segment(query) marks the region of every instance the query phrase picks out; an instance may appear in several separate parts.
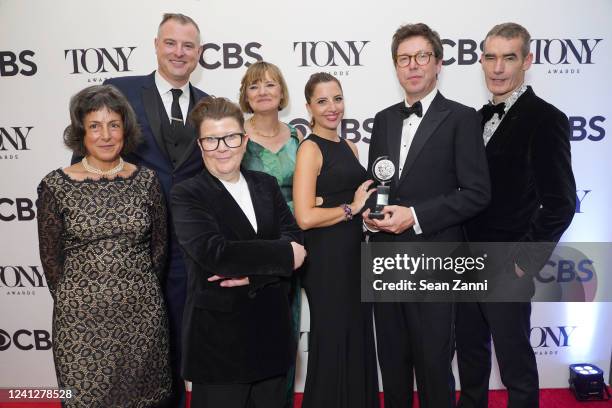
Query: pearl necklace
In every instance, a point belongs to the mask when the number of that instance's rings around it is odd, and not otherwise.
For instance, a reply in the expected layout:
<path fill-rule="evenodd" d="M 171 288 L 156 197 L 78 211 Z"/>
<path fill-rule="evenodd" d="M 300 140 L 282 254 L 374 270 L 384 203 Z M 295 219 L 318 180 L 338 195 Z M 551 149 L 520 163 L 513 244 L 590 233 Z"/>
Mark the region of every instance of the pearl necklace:
<path fill-rule="evenodd" d="M 269 135 L 264 134 L 260 131 L 257 129 L 256 125 L 255 116 L 250 117 L 251 125 L 256 134 L 266 138 L 271 138 L 275 137 L 279 134 L 280 128 L 280 122 L 277 121 L 276 128 L 273 134 Z"/>
<path fill-rule="evenodd" d="M 117 174 L 123 170 L 125 163 L 121 157 L 119 159 L 119 164 L 111 169 L 104 171 L 90 165 L 84 156 L 81 162 L 85 170 L 91 173 L 96 174 L 102 176 L 113 176 Z"/>

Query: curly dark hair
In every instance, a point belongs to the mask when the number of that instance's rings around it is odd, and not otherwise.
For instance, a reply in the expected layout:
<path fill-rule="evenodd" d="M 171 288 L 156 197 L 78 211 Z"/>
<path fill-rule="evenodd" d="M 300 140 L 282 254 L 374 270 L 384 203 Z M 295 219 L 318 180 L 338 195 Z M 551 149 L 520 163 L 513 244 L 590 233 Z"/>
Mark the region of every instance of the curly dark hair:
<path fill-rule="evenodd" d="M 76 154 L 84 157 L 87 153 L 84 143 L 84 139 L 86 132 L 84 121 L 86 115 L 92 112 L 98 111 L 105 108 L 120 115 L 123 122 L 123 132 L 124 142 L 123 147 L 120 153 L 123 156 L 134 151 L 141 141 L 141 132 L 134 112 L 130 104 L 123 94 L 116 88 L 111 85 L 94 85 L 83 89 L 73 96 L 70 100 L 69 109 L 71 122 L 64 131 L 63 138 L 65 145 Z"/>

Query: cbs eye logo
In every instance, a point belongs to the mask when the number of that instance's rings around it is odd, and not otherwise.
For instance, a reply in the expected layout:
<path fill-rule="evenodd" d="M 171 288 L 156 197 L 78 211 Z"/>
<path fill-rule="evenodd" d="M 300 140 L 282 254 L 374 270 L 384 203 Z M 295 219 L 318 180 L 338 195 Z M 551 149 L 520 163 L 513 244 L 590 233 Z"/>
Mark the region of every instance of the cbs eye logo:
<path fill-rule="evenodd" d="M 0 328 L 0 351 L 5 351 L 13 345 L 20 350 L 26 351 L 34 349 L 37 350 L 47 350 L 51 349 L 52 345 L 50 333 L 45 330 L 34 330 L 20 329 L 15 331 L 12 336 L 6 331 Z"/>
<path fill-rule="evenodd" d="M 28 198 L 19 198 L 13 199 L 4 197 L 0 197 L 0 221 L 8 222 L 16 219 L 19 221 L 30 221 L 35 219 L 36 215 L 34 207 L 34 201 Z"/>

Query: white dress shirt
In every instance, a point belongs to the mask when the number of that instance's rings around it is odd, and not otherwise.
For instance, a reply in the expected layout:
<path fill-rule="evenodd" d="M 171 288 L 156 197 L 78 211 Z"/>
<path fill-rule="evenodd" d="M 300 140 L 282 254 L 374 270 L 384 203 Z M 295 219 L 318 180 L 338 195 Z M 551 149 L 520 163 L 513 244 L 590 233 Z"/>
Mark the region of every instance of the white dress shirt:
<path fill-rule="evenodd" d="M 240 173 L 238 181 L 234 183 L 228 182 L 220 179 L 220 180 L 239 206 L 251 224 L 255 232 L 257 233 L 257 223 L 254 209 L 251 196 L 249 191 L 247 182 L 241 173 Z"/>
<path fill-rule="evenodd" d="M 420 100 L 422 108 L 422 115 L 420 118 L 415 114 L 411 115 L 403 121 L 400 147 L 399 164 L 399 176 L 401 177 L 409 150 L 415 135 L 422 120 L 429 108 L 437 92 L 437 88 L 434 88 L 432 91 Z M 418 235 L 423 232 L 418 221 L 417 215 L 413 207 L 409 207 L 412 213 L 414 220 L 413 231 Z M 376 231 L 364 224 L 365 227 L 372 232 L 379 232 Z M 410 107 L 407 101 L 405 99 L 405 106 Z"/>
<path fill-rule="evenodd" d="M 420 117 L 414 114 L 407 118 L 403 121 L 401 142 L 400 146 L 399 169 L 399 176 L 401 176 L 409 150 L 415 135 L 422 120 L 429 108 L 434 98 L 438 91 L 436 87 L 432 91 L 420 100 L 422 107 L 422 116 Z M 416 212 L 415 212 L 413 207 L 410 207 L 415 223 L 413 226 L 414 233 L 418 235 L 422 233 L 422 230 L 419 224 Z M 411 107 L 406 100 L 405 103 L 406 107 Z"/>
<path fill-rule="evenodd" d="M 407 156 L 411 145 L 417 130 L 432 102 L 437 92 L 437 88 L 435 88 L 420 101 L 422 106 L 422 115 L 420 118 L 415 114 L 411 115 L 403 121 L 399 160 L 399 176 L 401 177 Z M 411 107 L 406 100 L 404 105 L 407 107 Z"/>
<path fill-rule="evenodd" d="M 158 73 L 156 70 L 155 75 L 155 83 L 166 112 L 171 123 L 172 122 L 171 107 L 173 99 L 171 90 L 175 88 Z M 190 98 L 190 92 L 189 81 L 185 85 L 180 88 L 183 92 L 179 98 L 179 103 L 183 118 L 183 124 L 186 121 L 189 108 Z"/>

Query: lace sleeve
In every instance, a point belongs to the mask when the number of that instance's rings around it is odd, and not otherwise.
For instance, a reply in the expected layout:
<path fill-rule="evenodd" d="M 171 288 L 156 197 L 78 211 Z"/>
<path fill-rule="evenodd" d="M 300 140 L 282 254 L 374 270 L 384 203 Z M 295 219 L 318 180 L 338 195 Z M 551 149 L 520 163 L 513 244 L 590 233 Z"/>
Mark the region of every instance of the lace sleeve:
<path fill-rule="evenodd" d="M 166 262 L 168 237 L 167 212 L 165 200 L 162 192 L 160 183 L 157 177 L 154 177 L 150 190 L 151 208 L 150 207 L 151 223 L 151 257 L 154 270 L 158 276 L 161 276 L 165 268 Z"/>
<path fill-rule="evenodd" d="M 52 191 L 46 183 L 43 181 L 38 185 L 37 214 L 40 258 L 50 293 L 55 299 L 55 291 L 57 283 L 60 278 L 63 271 L 64 252 L 63 231 L 63 224 L 58 205 Z"/>

